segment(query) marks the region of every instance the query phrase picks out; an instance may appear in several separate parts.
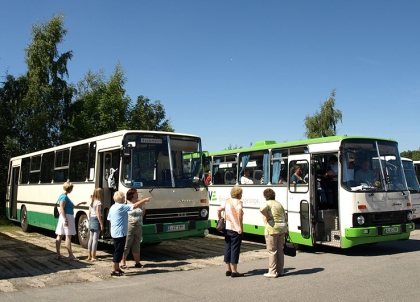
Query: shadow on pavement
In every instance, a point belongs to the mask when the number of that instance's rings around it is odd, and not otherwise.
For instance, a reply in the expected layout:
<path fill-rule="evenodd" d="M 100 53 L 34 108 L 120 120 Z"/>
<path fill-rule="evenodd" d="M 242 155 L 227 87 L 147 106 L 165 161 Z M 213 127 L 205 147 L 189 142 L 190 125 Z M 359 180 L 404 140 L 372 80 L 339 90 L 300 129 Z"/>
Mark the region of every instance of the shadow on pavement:
<path fill-rule="evenodd" d="M 66 258 L 58 260 L 55 258 L 55 254 L 49 250 L 33 244 L 25 240 L 20 240 L 9 236 L 3 233 L 0 233 L 0 279 L 7 279 L 38 276 L 63 271 L 74 270 L 86 267 L 86 263 L 81 262 L 71 261 Z"/>

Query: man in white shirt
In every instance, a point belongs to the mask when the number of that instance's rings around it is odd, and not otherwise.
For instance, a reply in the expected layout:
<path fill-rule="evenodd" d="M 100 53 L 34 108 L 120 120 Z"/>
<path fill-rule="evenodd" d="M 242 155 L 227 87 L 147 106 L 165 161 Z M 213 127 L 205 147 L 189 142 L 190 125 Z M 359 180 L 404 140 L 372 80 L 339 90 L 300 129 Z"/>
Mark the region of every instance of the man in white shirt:
<path fill-rule="evenodd" d="M 241 184 L 252 184 L 254 183 L 250 175 L 251 174 L 249 169 L 245 169 L 244 174 L 241 178 Z"/>
<path fill-rule="evenodd" d="M 376 175 L 374 171 L 370 170 L 369 167 L 370 166 L 369 162 L 365 160 L 362 164 L 362 169 L 359 169 L 355 174 L 355 180 L 357 184 L 365 183 L 369 185 L 375 183 L 376 179 Z"/>

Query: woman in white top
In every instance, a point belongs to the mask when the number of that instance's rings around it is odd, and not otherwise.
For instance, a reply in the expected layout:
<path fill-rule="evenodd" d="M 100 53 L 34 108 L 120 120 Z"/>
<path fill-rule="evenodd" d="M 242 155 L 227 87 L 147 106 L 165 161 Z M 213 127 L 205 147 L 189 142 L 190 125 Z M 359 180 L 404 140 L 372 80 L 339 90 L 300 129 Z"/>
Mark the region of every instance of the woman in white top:
<path fill-rule="evenodd" d="M 104 229 L 102 215 L 102 204 L 103 192 L 102 188 L 95 188 L 91 199 L 91 203 L 89 207 L 89 214 L 88 212 L 89 220 L 89 225 L 90 235 L 88 245 L 88 260 L 97 261 L 96 254 L 99 236 L 101 231 Z"/>
<path fill-rule="evenodd" d="M 224 261 L 226 265 L 226 276 L 237 277 L 243 277 L 245 274 L 237 272 L 237 267 L 239 259 L 241 243 L 243 235 L 243 204 L 241 199 L 242 197 L 242 188 L 238 186 L 234 186 L 230 191 L 231 198 L 223 202 L 217 211 L 218 218 L 220 221 L 222 211 L 225 211 L 225 221 L 226 225 L 225 236 L 225 244 Z"/>

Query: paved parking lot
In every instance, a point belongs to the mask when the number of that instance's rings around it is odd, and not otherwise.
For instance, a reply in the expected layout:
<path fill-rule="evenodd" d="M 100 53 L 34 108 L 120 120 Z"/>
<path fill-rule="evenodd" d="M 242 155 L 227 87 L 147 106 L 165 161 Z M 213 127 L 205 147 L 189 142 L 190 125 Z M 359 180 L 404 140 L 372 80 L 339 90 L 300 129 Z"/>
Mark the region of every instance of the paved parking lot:
<path fill-rule="evenodd" d="M 30 233 L 25 233 L 17 226 L 10 227 L 0 227 L 0 279 L 0 292 L 18 291 L 30 287 L 47 287 L 65 284 L 83 282 L 96 282 L 105 281 L 111 278 L 119 278 L 110 276 L 113 249 L 113 245 L 103 244 L 99 245 L 97 254 L 100 261 L 96 262 L 87 261 L 87 251 L 76 244 L 72 244 L 74 254 L 79 258 L 80 262 L 70 261 L 66 259 L 55 260 L 55 239 L 54 232 L 37 229 Z M 153 246 L 142 246 L 141 261 L 146 267 L 139 269 L 134 267 L 134 261 L 129 258 L 128 265 L 124 278 L 128 278 L 132 275 L 164 273 L 169 271 L 198 269 L 210 266 L 223 265 L 223 254 L 224 242 L 221 236 L 210 235 L 204 238 L 190 238 L 166 242 Z M 244 241 L 241 250 L 241 262 L 269 257 L 263 243 Z M 67 251 L 62 247 L 62 254 L 67 256 Z"/>

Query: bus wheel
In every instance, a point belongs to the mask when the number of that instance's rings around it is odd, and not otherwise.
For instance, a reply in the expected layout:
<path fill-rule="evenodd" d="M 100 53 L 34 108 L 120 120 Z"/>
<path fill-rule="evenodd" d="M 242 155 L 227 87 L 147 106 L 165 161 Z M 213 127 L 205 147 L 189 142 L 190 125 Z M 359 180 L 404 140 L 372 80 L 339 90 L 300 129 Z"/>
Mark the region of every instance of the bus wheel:
<path fill-rule="evenodd" d="M 88 215 L 83 214 L 79 217 L 77 225 L 77 236 L 78 242 L 83 248 L 87 248 L 88 247 L 89 235 L 89 222 L 87 216 Z"/>
<path fill-rule="evenodd" d="M 32 230 L 32 226 L 28 223 L 27 211 L 25 206 L 23 206 L 21 210 L 20 217 L 21 227 L 23 232 L 30 232 Z"/>

